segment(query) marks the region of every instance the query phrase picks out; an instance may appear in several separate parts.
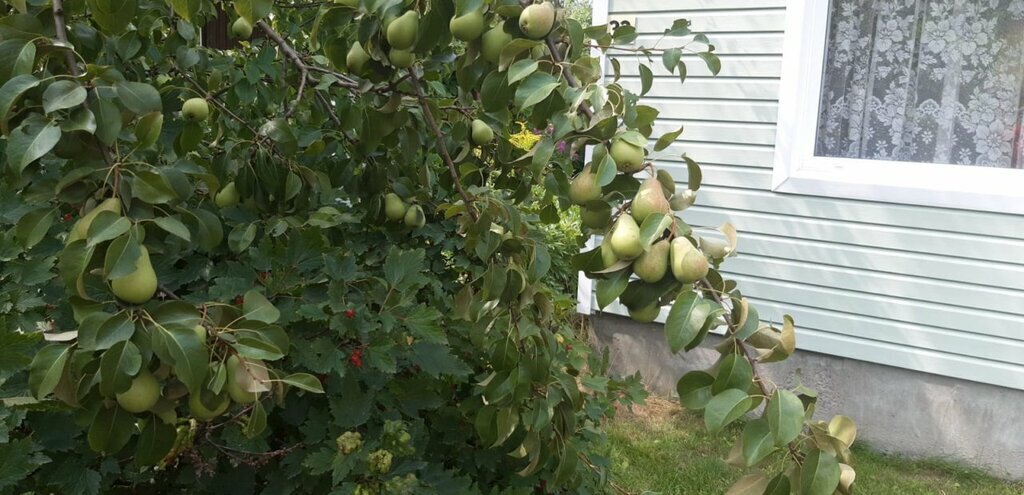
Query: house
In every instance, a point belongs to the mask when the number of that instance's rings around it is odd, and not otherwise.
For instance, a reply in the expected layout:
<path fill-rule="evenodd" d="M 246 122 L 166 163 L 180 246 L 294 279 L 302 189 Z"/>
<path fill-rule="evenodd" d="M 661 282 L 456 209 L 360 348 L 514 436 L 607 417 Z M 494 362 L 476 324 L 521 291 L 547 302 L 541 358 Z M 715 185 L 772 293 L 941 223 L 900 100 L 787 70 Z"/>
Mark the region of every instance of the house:
<path fill-rule="evenodd" d="M 916 455 L 947 457 L 1014 478 L 1024 478 L 1024 273 L 1024 0 L 594 0 L 594 24 L 629 21 L 640 34 L 635 44 L 651 47 L 676 18 L 689 18 L 694 31 L 707 33 L 722 61 L 721 75 L 713 77 L 696 56 L 689 60 L 689 76 L 683 85 L 656 60 L 654 86 L 644 102 L 661 110 L 654 137 L 684 125 L 685 131 L 670 151 L 685 152 L 703 165 L 704 181 L 696 206 L 683 214 L 692 225 L 717 226 L 728 220 L 740 231 L 739 255 L 723 267 L 757 306 L 764 321 L 780 322 L 786 312 L 797 319 L 799 353 L 775 375 L 780 383 L 802 382 L 818 388 L 822 398 L 819 415 L 844 412 L 859 422 L 862 439 L 878 448 Z M 713 357 L 707 349 L 692 356 L 668 356 L 662 336 L 621 317 L 624 308 L 614 306 L 598 313 L 588 286 L 581 288 L 581 309 L 594 312 L 598 339 L 612 345 L 622 370 L 642 369 L 657 390 L 670 391 L 683 371 L 708 366 Z M 635 54 L 618 54 L 625 83 L 638 92 L 640 85 Z M 670 159 L 658 163 L 685 183 L 686 165 Z"/>

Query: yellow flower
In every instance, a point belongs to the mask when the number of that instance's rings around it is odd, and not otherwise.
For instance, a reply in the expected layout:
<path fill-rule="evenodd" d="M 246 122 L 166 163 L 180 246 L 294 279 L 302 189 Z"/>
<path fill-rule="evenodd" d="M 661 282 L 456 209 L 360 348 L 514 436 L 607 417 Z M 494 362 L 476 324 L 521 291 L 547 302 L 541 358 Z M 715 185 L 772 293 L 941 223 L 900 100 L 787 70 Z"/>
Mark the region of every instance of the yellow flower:
<path fill-rule="evenodd" d="M 537 135 L 527 128 L 525 124 L 519 121 L 520 131 L 509 135 L 509 141 L 515 146 L 523 150 L 531 150 L 541 139 L 541 137 Z"/>

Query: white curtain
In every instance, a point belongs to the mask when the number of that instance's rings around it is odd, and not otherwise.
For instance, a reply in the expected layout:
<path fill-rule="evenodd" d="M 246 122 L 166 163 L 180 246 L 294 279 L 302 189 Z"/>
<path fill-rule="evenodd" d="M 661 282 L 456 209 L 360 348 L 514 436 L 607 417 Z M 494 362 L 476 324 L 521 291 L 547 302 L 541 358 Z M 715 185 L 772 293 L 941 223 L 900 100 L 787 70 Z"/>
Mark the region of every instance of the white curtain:
<path fill-rule="evenodd" d="M 1012 168 L 1024 168 L 1024 149 L 1022 133 L 1022 90 L 1024 86 L 1024 0 L 832 0 L 816 147 L 817 156 L 875 159 Z"/>

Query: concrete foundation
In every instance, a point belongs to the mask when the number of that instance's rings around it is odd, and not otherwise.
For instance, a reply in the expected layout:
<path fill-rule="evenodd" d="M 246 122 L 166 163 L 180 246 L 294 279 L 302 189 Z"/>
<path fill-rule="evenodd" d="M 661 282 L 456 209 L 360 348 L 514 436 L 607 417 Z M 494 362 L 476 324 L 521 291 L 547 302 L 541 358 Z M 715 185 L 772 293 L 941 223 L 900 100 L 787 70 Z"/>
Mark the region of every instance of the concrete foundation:
<path fill-rule="evenodd" d="M 1024 480 L 1024 391 L 1016 390 L 815 353 L 799 351 L 787 361 L 761 366 L 762 373 L 780 386 L 793 386 L 798 376 L 803 384 L 816 390 L 819 396 L 816 418 L 826 420 L 837 413 L 853 417 L 858 426 L 858 440 L 878 450 L 914 457 L 938 458 L 978 468 L 1005 479 Z M 686 354 L 672 355 L 667 347 L 661 325 L 639 324 L 627 318 L 608 315 L 594 315 L 592 319 L 596 344 L 610 347 L 614 372 L 622 374 L 641 373 L 650 391 L 659 395 L 676 396 L 676 382 L 685 372 L 707 368 L 719 357 L 713 347 L 721 339 L 711 335 L 702 346 Z"/>

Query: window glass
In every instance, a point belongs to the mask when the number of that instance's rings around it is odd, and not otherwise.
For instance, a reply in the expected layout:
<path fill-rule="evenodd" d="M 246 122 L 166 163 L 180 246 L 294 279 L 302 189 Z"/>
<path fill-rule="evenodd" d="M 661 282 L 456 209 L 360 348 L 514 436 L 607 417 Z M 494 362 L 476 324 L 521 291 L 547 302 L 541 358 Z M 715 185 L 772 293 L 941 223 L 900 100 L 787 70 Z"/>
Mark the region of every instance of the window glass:
<path fill-rule="evenodd" d="M 1024 0 L 832 0 L 815 149 L 817 156 L 889 160 L 1012 168 L 1024 168 L 1024 147 L 1021 128 L 1024 81 Z"/>

